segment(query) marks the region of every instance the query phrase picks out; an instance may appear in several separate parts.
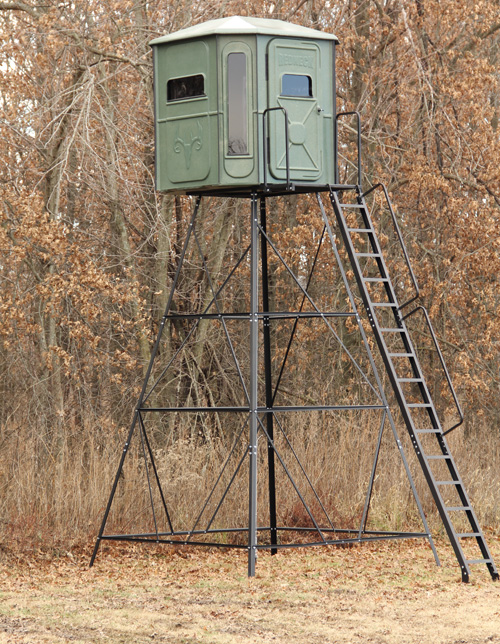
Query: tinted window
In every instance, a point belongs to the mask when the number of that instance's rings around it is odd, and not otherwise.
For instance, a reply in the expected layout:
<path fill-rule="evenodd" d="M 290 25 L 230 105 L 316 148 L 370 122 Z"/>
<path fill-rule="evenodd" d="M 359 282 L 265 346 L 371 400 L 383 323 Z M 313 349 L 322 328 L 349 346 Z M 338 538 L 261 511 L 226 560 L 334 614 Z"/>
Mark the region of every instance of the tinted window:
<path fill-rule="evenodd" d="M 172 79 L 167 82 L 167 101 L 187 99 L 196 97 L 205 96 L 204 87 L 204 78 L 202 74 L 180 78 Z"/>
<path fill-rule="evenodd" d="M 247 86 L 246 55 L 242 53 L 232 53 L 228 55 L 227 62 L 228 112 L 228 155 L 241 155 L 248 154 L 247 108 Z"/>
<path fill-rule="evenodd" d="M 306 75 L 284 74 L 282 77 L 282 82 L 281 95 L 284 96 L 307 97 L 312 97 L 312 81 L 311 77 Z"/>

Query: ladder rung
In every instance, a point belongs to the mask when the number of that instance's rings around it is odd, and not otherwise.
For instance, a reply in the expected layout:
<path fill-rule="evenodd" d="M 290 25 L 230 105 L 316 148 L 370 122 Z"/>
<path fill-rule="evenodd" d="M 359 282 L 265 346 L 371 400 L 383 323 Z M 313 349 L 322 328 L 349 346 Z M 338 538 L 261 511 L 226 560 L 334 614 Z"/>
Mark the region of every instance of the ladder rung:
<path fill-rule="evenodd" d="M 492 563 L 492 559 L 477 559 L 473 560 L 466 560 L 466 563 L 469 564 L 477 564 L 488 563 Z"/>
<path fill-rule="evenodd" d="M 428 403 L 409 403 L 407 406 L 410 408 L 431 408 L 432 406 L 432 404 Z"/>
<path fill-rule="evenodd" d="M 460 481 L 456 480 L 453 480 L 449 481 L 436 481 L 436 484 L 439 485 L 460 485 L 461 483 Z"/>
<path fill-rule="evenodd" d="M 436 433 L 442 433 L 442 430 L 439 428 L 435 428 L 431 429 L 414 429 L 415 433 L 429 434 Z"/>
<path fill-rule="evenodd" d="M 368 277 L 370 278 L 361 278 L 366 282 L 389 282 L 389 279 L 387 278 L 373 278 Z"/>
<path fill-rule="evenodd" d="M 382 332 L 395 332 L 404 333 L 407 331 L 403 328 L 397 327 L 399 328 L 380 328 L 379 330 Z"/>
<path fill-rule="evenodd" d="M 444 508 L 446 512 L 463 511 L 471 510 L 471 507 L 469 506 L 450 506 L 446 507 L 445 505 L 445 508 Z"/>
<path fill-rule="evenodd" d="M 340 203 L 339 205 L 343 208 L 363 208 L 364 206 L 365 205 L 357 203 L 355 204 L 344 204 Z"/>
<path fill-rule="evenodd" d="M 447 455 L 441 454 L 443 455 L 430 455 L 426 456 L 426 459 L 429 460 L 446 459 L 451 460 L 451 455 Z"/>
<path fill-rule="evenodd" d="M 389 307 L 393 308 L 399 306 L 395 303 L 391 302 L 383 303 L 385 302 L 371 302 L 371 305 L 375 307 Z"/>
<path fill-rule="evenodd" d="M 393 357 L 406 357 L 410 358 L 411 357 L 415 357 L 415 354 L 413 353 L 388 353 L 388 356 L 392 358 Z"/>
<path fill-rule="evenodd" d="M 457 533 L 457 537 L 460 538 L 465 538 L 482 536 L 480 532 L 472 532 L 470 533 Z"/>
<path fill-rule="evenodd" d="M 354 254 L 358 257 L 373 257 L 373 258 L 377 257 L 381 257 L 381 254 L 377 253 L 356 253 Z"/>
<path fill-rule="evenodd" d="M 371 228 L 349 228 L 347 229 L 349 232 L 362 233 L 369 233 L 374 234 L 374 230 Z"/>
<path fill-rule="evenodd" d="M 423 378 L 397 378 L 398 382 L 423 382 Z"/>

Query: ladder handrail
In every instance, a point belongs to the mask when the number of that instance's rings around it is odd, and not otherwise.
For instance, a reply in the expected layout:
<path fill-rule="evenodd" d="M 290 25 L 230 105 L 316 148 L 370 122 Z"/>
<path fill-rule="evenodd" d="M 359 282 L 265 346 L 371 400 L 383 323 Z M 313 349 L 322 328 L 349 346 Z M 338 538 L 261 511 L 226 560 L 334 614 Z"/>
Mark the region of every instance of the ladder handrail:
<path fill-rule="evenodd" d="M 357 166 L 358 178 L 357 185 L 361 187 L 362 181 L 361 145 L 361 117 L 359 111 L 351 111 L 347 112 L 341 112 L 336 114 L 335 121 L 335 132 L 334 136 L 335 138 L 334 142 L 335 150 L 335 160 L 336 168 L 335 166 L 336 183 L 340 182 L 338 159 L 339 159 L 338 152 L 338 121 L 339 117 L 348 116 L 356 116 L 357 122 L 357 149 L 358 153 Z"/>
<path fill-rule="evenodd" d="M 263 122 L 263 167 L 264 173 L 263 177 L 265 190 L 268 190 L 267 175 L 267 169 L 271 162 L 269 148 L 269 138 L 268 138 L 270 127 L 268 129 L 268 113 L 274 111 L 281 111 L 284 116 L 285 144 L 286 176 L 286 190 L 292 190 L 290 170 L 289 145 L 289 122 L 287 109 L 281 106 L 276 107 L 267 108 L 262 112 Z"/>
<path fill-rule="evenodd" d="M 414 296 L 399 306 L 398 309 L 400 311 L 416 300 L 420 297 L 420 291 L 416 277 L 411 265 L 410 260 L 402 234 L 394 212 L 387 188 L 384 183 L 377 183 L 368 190 L 359 196 L 363 199 L 380 186 L 384 193 L 389 210 L 393 223 L 405 260 L 415 292 Z"/>
<path fill-rule="evenodd" d="M 442 434 L 444 436 L 460 426 L 464 420 L 464 416 L 448 370 L 435 333 L 432 324 L 430 317 L 427 310 L 423 305 L 418 306 L 402 318 L 402 320 L 406 320 L 419 310 L 423 313 L 435 347 L 441 363 L 451 393 L 460 419 L 459 422 L 454 425 Z"/>

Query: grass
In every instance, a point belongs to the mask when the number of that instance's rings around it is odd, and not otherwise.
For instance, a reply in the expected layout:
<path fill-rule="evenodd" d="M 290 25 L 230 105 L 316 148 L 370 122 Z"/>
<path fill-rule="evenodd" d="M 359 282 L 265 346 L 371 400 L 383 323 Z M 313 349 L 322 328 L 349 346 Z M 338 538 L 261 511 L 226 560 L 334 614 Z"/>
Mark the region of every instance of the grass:
<path fill-rule="evenodd" d="M 0 532 L 3 542 L 22 551 L 48 550 L 63 554 L 75 545 L 82 545 L 97 534 L 122 448 L 122 436 L 111 437 L 107 445 L 98 449 L 89 430 L 79 441 L 67 444 L 57 459 L 37 459 L 36 446 L 28 435 L 4 442 L 0 457 Z M 291 440 L 336 526 L 357 527 L 361 514 L 372 462 L 374 442 L 378 431 L 378 424 L 362 423 L 355 418 L 344 420 L 342 425 L 327 425 L 335 420 L 330 417 L 317 422 L 313 420 L 288 428 Z M 181 436 L 179 440 L 157 451 L 157 466 L 167 491 L 167 502 L 179 527 L 191 527 L 202 503 L 220 470 L 227 448 L 222 439 L 214 440 L 210 444 L 187 440 Z M 500 532 L 500 439 L 489 428 L 478 425 L 473 432 L 450 434 L 450 446 L 481 524 L 495 534 Z M 420 521 L 393 438 L 386 431 L 370 511 L 370 526 L 377 529 L 421 530 Z M 118 488 L 107 531 L 153 529 L 144 467 L 139 450 L 131 449 Z M 242 469 L 217 516 L 223 526 L 246 526 L 247 516 L 248 477 L 246 467 Z M 279 489 L 278 502 L 279 520 L 282 525 L 304 525 L 309 519 L 295 492 L 278 465 Z M 425 512 L 433 534 L 442 534 L 442 527 L 431 497 L 407 439 L 401 432 Z M 319 507 L 292 458 L 282 450 L 283 456 L 311 507 L 321 515 Z M 266 523 L 267 491 L 264 442 L 262 440 L 259 495 L 262 504 L 261 525 Z M 215 498 L 202 519 L 207 521 L 216 503 Z"/>
<path fill-rule="evenodd" d="M 0 643 L 31 644 L 74 642 L 81 644 L 142 644 L 146 642 L 205 644 L 247 643 L 334 644 L 344 643 L 413 644 L 500 643 L 500 585 L 491 582 L 485 570 L 476 567 L 470 584 L 461 584 L 452 552 L 445 542 L 437 542 L 444 567 L 436 568 L 430 548 L 420 541 L 373 544 L 347 549 L 329 547 L 282 552 L 273 557 L 267 553 L 259 557 L 256 577 L 249 579 L 245 576 L 246 560 L 245 553 L 198 550 L 179 551 L 157 547 L 146 549 L 117 545 L 104 547 L 93 569 L 88 569 L 90 546 L 54 560 L 47 556 L 17 558 L 13 553 L 4 553 L 0 559 L 0 577 L 3 589 L 0 610 Z M 488 536 L 494 556 L 500 561 L 500 539 Z"/>

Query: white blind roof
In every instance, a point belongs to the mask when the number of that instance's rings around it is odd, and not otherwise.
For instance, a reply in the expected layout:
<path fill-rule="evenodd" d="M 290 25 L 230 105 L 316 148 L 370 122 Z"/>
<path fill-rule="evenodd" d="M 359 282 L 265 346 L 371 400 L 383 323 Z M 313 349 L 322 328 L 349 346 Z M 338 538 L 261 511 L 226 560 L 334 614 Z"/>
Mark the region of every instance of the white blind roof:
<path fill-rule="evenodd" d="M 260 34 L 311 39 L 321 39 L 339 41 L 335 35 L 279 20 L 236 16 L 208 21 L 155 39 L 149 45 L 156 45 L 172 41 L 196 38 L 217 34 Z"/>

